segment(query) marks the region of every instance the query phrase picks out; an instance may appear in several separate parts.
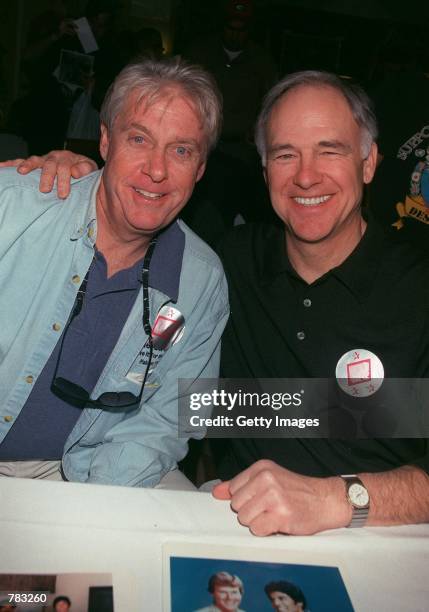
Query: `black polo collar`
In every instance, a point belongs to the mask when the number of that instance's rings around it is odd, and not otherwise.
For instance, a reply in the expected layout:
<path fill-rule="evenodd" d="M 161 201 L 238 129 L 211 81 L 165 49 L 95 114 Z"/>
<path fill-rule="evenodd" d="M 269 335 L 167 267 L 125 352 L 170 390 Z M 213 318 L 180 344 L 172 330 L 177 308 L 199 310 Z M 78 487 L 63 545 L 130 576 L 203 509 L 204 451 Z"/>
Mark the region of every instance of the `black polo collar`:
<path fill-rule="evenodd" d="M 376 281 L 385 242 L 385 236 L 383 232 L 374 221 L 369 220 L 364 234 L 361 240 L 354 250 L 342 264 L 328 273 L 334 276 L 347 287 L 351 290 L 357 299 L 362 300 L 368 296 L 373 286 Z"/>
<path fill-rule="evenodd" d="M 321 283 L 330 276 L 334 276 L 343 284 L 360 300 L 365 299 L 369 294 L 377 276 L 384 243 L 386 238 L 383 232 L 372 219 L 369 219 L 364 235 L 354 250 L 341 265 L 331 270 L 315 281 L 314 285 Z M 286 239 L 284 226 L 277 226 L 273 225 L 263 246 L 263 256 L 260 260 L 259 272 L 261 286 L 269 285 L 282 274 L 287 274 L 303 282 L 292 266 L 288 258 L 286 250 Z M 254 247 L 258 248 L 256 241 Z"/>

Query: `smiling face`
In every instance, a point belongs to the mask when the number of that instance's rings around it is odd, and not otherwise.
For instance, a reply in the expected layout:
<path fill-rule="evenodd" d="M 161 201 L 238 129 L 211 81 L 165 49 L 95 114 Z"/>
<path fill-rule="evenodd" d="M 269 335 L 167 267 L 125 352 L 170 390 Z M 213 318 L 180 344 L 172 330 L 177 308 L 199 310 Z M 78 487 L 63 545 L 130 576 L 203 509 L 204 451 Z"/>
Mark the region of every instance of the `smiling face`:
<path fill-rule="evenodd" d="M 230 586 L 223 586 L 219 585 L 214 587 L 213 598 L 214 604 L 218 607 L 221 612 L 233 612 L 237 610 L 242 598 L 242 595 L 239 588 Z"/>
<path fill-rule="evenodd" d="M 189 199 L 195 184 L 202 176 L 205 166 L 206 139 L 200 117 L 192 103 L 183 92 L 177 89 L 167 89 L 149 103 L 144 98 L 138 103 L 138 91 L 130 92 L 110 131 L 103 125 L 100 143 L 101 155 L 106 162 L 98 194 L 97 206 L 102 208 L 101 220 L 105 220 L 121 239 L 128 240 L 141 236 L 150 238 L 174 219 Z"/>
<path fill-rule="evenodd" d="M 375 170 L 377 146 L 373 145 L 367 159 L 363 160 L 361 150 L 362 134 L 343 95 L 332 87 L 324 86 L 319 87 L 302 85 L 284 95 L 274 106 L 267 125 L 267 159 L 265 175 L 274 209 L 285 224 L 289 240 L 295 244 L 331 242 L 337 250 L 350 243 L 350 237 L 358 233 L 362 223 L 360 208 L 363 191 L 363 184 L 371 181 Z"/>
<path fill-rule="evenodd" d="M 296 603 L 293 598 L 285 593 L 278 591 L 273 591 L 269 595 L 272 606 L 276 612 L 302 612 L 303 608 L 302 603 Z"/>

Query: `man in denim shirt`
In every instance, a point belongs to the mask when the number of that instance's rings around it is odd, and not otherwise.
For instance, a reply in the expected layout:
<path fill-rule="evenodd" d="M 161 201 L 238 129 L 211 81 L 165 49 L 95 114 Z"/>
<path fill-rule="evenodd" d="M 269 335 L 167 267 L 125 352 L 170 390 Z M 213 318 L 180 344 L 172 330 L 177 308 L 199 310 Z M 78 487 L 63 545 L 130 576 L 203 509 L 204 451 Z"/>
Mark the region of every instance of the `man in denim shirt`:
<path fill-rule="evenodd" d="M 217 376 L 220 338 L 228 315 L 227 290 L 222 267 L 214 253 L 181 222 L 175 220 L 204 171 L 207 154 L 216 141 L 220 123 L 220 100 L 210 78 L 204 71 L 175 60 L 160 62 L 148 61 L 125 68 L 110 89 L 103 104 L 100 152 L 106 163 L 104 169 L 75 182 L 66 205 L 54 194 L 39 194 L 37 176 L 23 177 L 12 168 L 0 171 L 0 275 L 2 282 L 0 313 L 3 324 L 0 334 L 0 474 L 132 486 L 155 486 L 173 471 L 187 450 L 186 439 L 179 439 L 177 421 L 178 379 Z"/>

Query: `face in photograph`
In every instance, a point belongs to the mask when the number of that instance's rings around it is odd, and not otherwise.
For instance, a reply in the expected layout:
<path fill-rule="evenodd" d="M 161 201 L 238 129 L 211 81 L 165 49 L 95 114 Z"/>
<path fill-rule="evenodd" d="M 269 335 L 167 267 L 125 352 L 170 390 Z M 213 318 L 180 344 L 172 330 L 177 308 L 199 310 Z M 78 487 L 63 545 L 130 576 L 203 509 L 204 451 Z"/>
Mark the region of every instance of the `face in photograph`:
<path fill-rule="evenodd" d="M 54 608 L 55 612 L 69 612 L 70 610 L 70 606 L 68 602 L 64 600 L 61 600 L 56 603 Z"/>
<path fill-rule="evenodd" d="M 270 593 L 269 597 L 273 608 L 277 612 L 303 612 L 304 609 L 302 603 L 296 603 L 292 597 L 285 593 L 279 591 L 275 591 Z"/>
<path fill-rule="evenodd" d="M 213 592 L 213 600 L 214 604 L 218 607 L 221 612 L 232 612 L 236 611 L 241 603 L 242 595 L 238 587 L 216 585 Z"/>

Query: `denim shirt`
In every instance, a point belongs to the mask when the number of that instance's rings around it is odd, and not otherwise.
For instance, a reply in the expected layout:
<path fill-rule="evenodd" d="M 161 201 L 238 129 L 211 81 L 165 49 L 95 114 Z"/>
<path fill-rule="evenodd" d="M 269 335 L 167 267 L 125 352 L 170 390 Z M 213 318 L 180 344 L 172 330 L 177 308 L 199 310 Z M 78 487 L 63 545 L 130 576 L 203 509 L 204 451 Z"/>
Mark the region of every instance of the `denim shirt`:
<path fill-rule="evenodd" d="M 73 182 L 71 194 L 64 203 L 55 193 L 43 194 L 38 191 L 39 172 L 22 177 L 13 169 L 2 169 L 0 176 L 0 443 L 13 425 L 37 378 L 54 348 L 71 312 L 79 287 L 92 261 L 97 232 L 95 198 L 100 176 L 100 171 Z M 187 440 L 178 436 L 178 378 L 209 378 L 218 376 L 220 339 L 228 316 L 227 284 L 219 259 L 183 222 L 177 221 L 185 239 L 177 300 L 158 289 L 149 288 L 151 326 L 163 306 L 171 305 L 184 316 L 183 333 L 165 350 L 159 351 L 148 377 L 141 404 L 130 409 L 104 409 L 87 405 L 65 443 L 62 465 L 65 477 L 72 481 L 152 487 L 187 453 Z M 141 357 L 147 338 L 142 325 L 142 295 L 136 301 L 91 396 L 97 399 L 103 392 L 128 391 L 138 395 L 145 366 Z M 167 253 L 165 262 L 166 274 L 170 270 Z"/>

